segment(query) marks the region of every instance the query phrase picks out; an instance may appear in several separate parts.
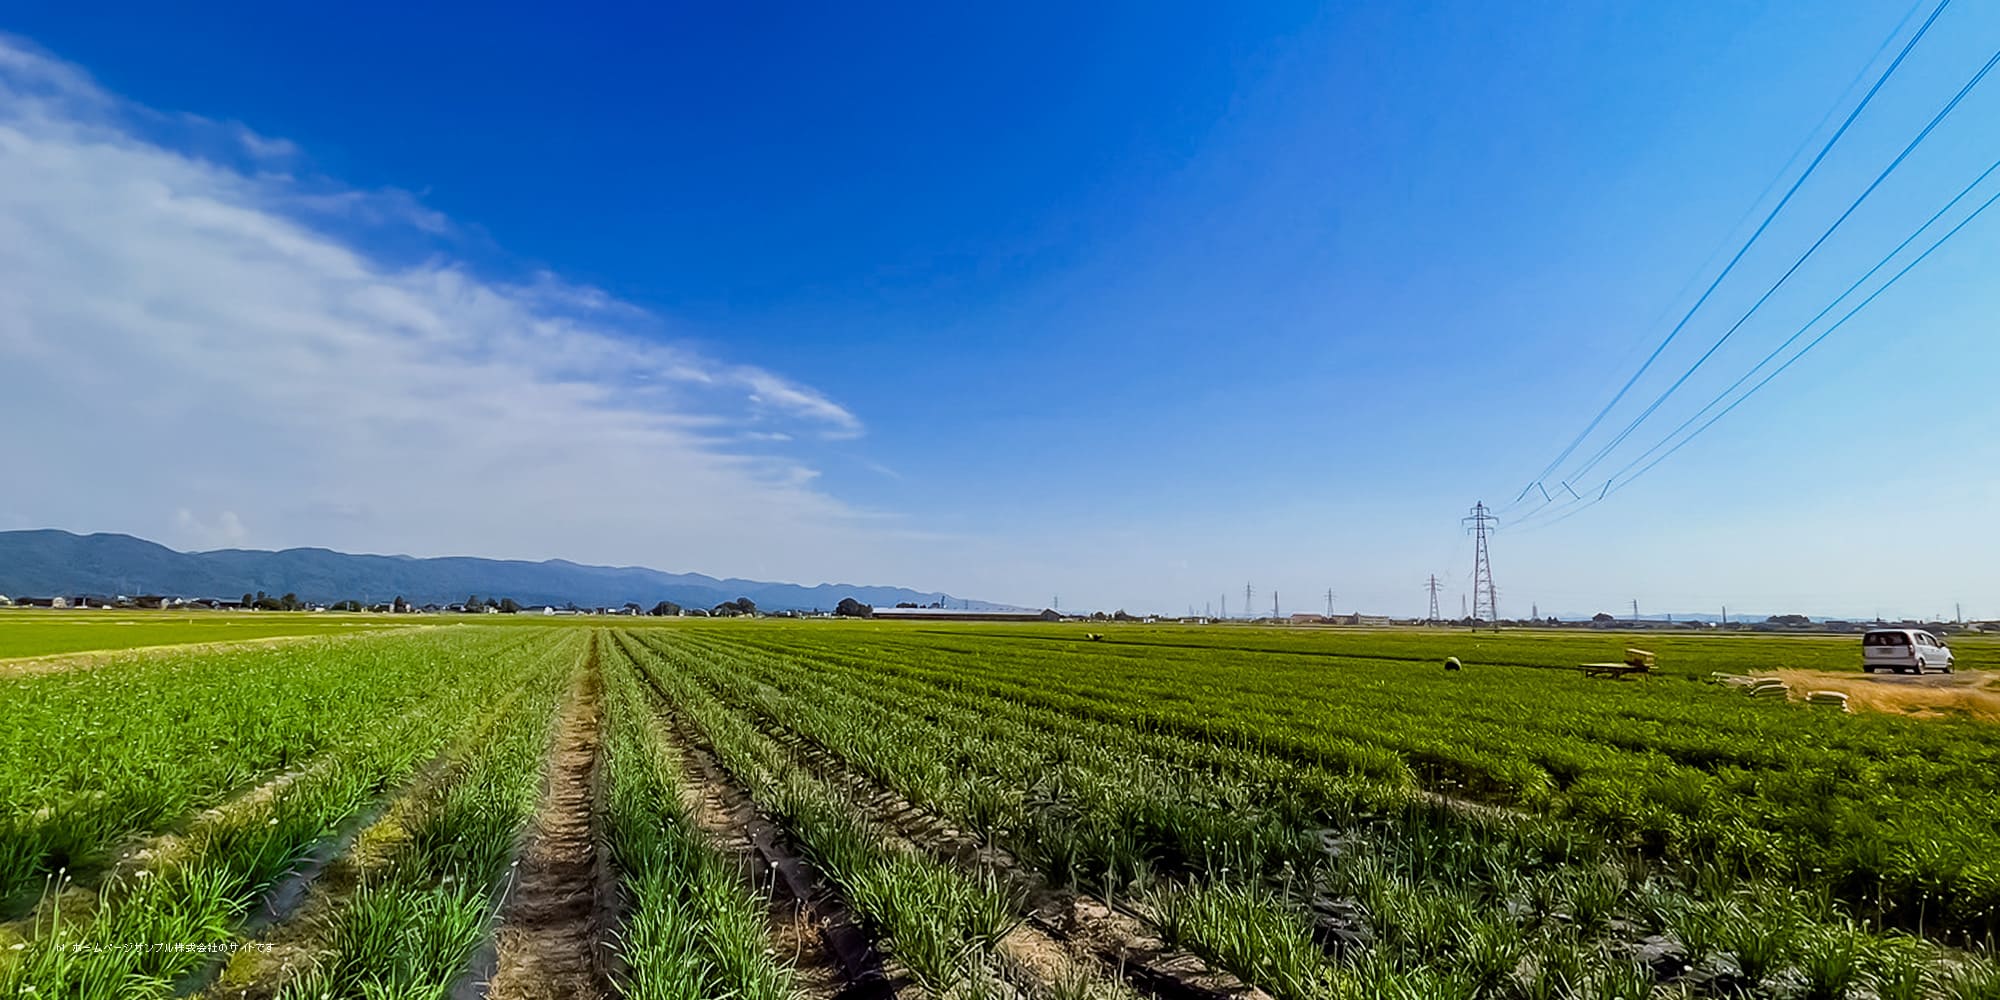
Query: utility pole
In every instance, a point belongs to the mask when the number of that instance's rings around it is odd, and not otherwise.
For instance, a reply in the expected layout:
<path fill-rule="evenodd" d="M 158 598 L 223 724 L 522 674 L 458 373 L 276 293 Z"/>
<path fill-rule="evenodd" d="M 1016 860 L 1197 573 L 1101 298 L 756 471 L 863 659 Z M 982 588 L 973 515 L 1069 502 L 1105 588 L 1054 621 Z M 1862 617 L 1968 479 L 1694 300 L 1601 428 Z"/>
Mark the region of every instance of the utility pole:
<path fill-rule="evenodd" d="M 1963 624 L 1962 603 L 1955 602 L 1955 623 L 1959 624 Z"/>
<path fill-rule="evenodd" d="M 1722 608 L 1721 624 L 1724 626 L 1728 626 L 1728 614 L 1726 604 Z"/>
<path fill-rule="evenodd" d="M 1227 595 L 1225 592 L 1220 599 L 1220 618 L 1224 619 L 1228 619 L 1227 606 Z"/>
<path fill-rule="evenodd" d="M 1492 515 L 1482 502 L 1478 502 L 1464 521 L 1475 538 L 1475 561 L 1472 600 L 1472 617 L 1479 621 L 1482 615 L 1491 621 L 1498 622 L 1497 597 L 1489 558 L 1488 541 L 1489 524 L 1497 526 L 1498 519 Z"/>
<path fill-rule="evenodd" d="M 1052 602 L 1051 609 L 1060 612 L 1060 602 L 1059 595 L 1052 595 Z"/>
<path fill-rule="evenodd" d="M 1431 574 L 1428 579 L 1427 588 L 1429 596 L 1429 603 L 1427 623 L 1435 624 L 1440 618 L 1438 598 L 1439 582 L 1435 574 Z"/>
<path fill-rule="evenodd" d="M 1531 618 L 1539 622 L 1540 619 L 1538 607 L 1538 603 L 1531 603 Z"/>
<path fill-rule="evenodd" d="M 1636 598 L 1632 600 L 1632 620 L 1636 623 L 1639 619 L 1639 608 Z"/>
<path fill-rule="evenodd" d="M 1466 619 L 1470 617 L 1470 613 L 1467 609 L 1466 601 L 1467 599 L 1465 594 L 1461 594 L 1461 619 Z"/>
<path fill-rule="evenodd" d="M 1280 617 L 1279 604 L 1279 593 L 1275 588 L 1272 593 L 1273 607 L 1273 613 L 1272 617 L 1275 622 Z"/>

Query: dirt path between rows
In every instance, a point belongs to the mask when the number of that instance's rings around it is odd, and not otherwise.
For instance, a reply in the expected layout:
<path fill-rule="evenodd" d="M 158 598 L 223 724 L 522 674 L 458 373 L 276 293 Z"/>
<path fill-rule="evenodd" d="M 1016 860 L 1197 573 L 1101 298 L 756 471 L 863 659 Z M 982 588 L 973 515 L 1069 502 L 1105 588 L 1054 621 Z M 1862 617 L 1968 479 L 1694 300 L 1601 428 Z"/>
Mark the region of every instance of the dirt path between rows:
<path fill-rule="evenodd" d="M 902 971 L 891 967 L 844 899 L 780 826 L 766 818 L 683 720 L 676 718 L 667 735 L 682 757 L 683 800 L 696 824 L 715 846 L 736 859 L 750 885 L 770 892 L 773 949 L 792 960 L 796 985 L 807 997 L 888 1000 L 915 994 Z"/>
<path fill-rule="evenodd" d="M 1925 719 L 1971 719 L 2000 724 L 2000 674 L 1986 671 L 1962 671 L 1950 674 L 1907 675 L 1798 670 L 1777 670 L 1771 674 L 1785 681 L 1794 695 L 1802 697 L 1807 691 L 1836 691 L 1848 695 L 1848 704 L 1854 709 Z"/>
<path fill-rule="evenodd" d="M 194 994 L 212 1000 L 265 1000 L 274 996 L 329 943 L 327 936 L 361 884 L 384 873 L 396 850 L 408 840 L 410 825 L 441 782 L 451 780 L 463 750 L 489 730 L 490 721 L 451 738 L 425 763 L 394 788 L 340 824 L 262 895 L 242 926 L 243 939 L 256 945 L 238 950 L 211 971 L 217 978 Z M 487 720 L 504 716 L 523 694 L 517 687 L 486 708 Z"/>
<path fill-rule="evenodd" d="M 596 826 L 603 717 L 602 690 L 595 640 L 578 689 L 561 721 L 537 814 L 518 862 L 517 880 L 502 908 L 495 939 L 496 967 L 486 996 L 500 1000 L 591 1000 L 609 995 L 604 933 L 616 920 L 615 892 L 604 891 Z"/>
<path fill-rule="evenodd" d="M 1272 1000 L 1268 993 L 1182 949 L 1169 946 L 1141 914 L 1070 889 L 1053 886 L 1009 852 L 953 825 L 947 819 L 854 771 L 836 753 L 753 708 L 747 712 L 761 730 L 812 771 L 844 791 L 876 825 L 909 849 L 927 854 L 970 873 L 992 874 L 1023 897 L 1026 919 L 1000 941 L 1003 958 L 1047 991 L 1056 992 L 1086 965 L 1095 965 L 1130 984 L 1137 992 L 1166 1000 Z"/>

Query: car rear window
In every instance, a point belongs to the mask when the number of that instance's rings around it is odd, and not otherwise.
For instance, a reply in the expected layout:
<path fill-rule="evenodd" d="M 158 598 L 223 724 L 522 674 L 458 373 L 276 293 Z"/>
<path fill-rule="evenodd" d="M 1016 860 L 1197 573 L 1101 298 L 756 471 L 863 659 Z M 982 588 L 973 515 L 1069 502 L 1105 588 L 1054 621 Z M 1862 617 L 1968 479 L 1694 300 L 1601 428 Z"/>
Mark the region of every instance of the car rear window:
<path fill-rule="evenodd" d="M 1911 644 L 1906 634 L 1898 632 L 1878 632 L 1867 634 L 1864 638 L 1864 644 L 1872 646 L 1906 646 Z"/>

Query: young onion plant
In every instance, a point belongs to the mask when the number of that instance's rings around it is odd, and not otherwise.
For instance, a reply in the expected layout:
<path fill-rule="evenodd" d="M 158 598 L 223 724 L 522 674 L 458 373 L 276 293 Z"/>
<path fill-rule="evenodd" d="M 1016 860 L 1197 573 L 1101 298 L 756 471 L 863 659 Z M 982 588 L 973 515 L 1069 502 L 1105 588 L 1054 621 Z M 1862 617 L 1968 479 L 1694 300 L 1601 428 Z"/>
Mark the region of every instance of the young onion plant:
<path fill-rule="evenodd" d="M 1245 899 L 1259 902 L 1264 926 L 1306 927 L 1343 973 L 1372 970 L 1407 980 L 1459 968 L 1430 987 L 1561 994 L 1585 987 L 1623 996 L 1639 982 L 1675 989 L 1757 989 L 1804 981 L 1823 991 L 1850 989 L 1907 947 L 1904 938 L 1860 923 L 1832 885 L 1747 867 L 1757 851 L 1732 855 L 1729 845 L 1773 834 L 1738 823 L 1729 839 L 1707 841 L 1708 858 L 1682 858 L 1602 835 L 1617 814 L 1573 815 L 1487 808 L 1411 792 L 1394 773 L 1348 766 L 1349 755 L 1303 759 L 1285 740 L 1254 742 L 1219 726 L 1229 707 L 1197 726 L 1119 714 L 1119 694 L 1098 686 L 1093 671 L 1058 670 L 1003 648 L 974 663 L 910 643 L 882 649 L 788 633 L 695 628 L 642 636 L 643 652 L 707 697 L 774 731 L 789 731 L 834 754 L 849 768 L 1013 851 L 1052 877 L 1108 896 L 1137 889 L 1158 904 L 1180 898 L 1178 941 L 1282 994 L 1325 981 L 1291 971 L 1301 935 L 1244 934 Z M 1709 817 L 1691 836 L 1720 830 L 1713 785 L 1676 771 L 1664 797 L 1677 812 Z M 1600 780 L 1588 754 L 1574 748 L 1548 758 L 1570 788 Z M 1902 962 L 1939 969 L 1951 961 L 1933 946 L 1919 946 L 1925 957 Z M 1570 800 L 1595 811 L 1611 800 L 1595 793 Z M 1177 681 L 1185 690 L 1221 674 L 1196 672 Z M 1238 907 L 1194 906 L 1189 900 L 1233 902 Z"/>
<path fill-rule="evenodd" d="M 17 679 L 0 687 L 0 731 L 10 734 L 0 753 L 0 917 L 14 917 L 33 904 L 48 875 L 62 868 L 72 877 L 87 877 L 108 867 L 126 837 L 153 832 L 320 756 L 365 741 L 387 721 L 431 702 L 438 679 L 505 660 L 538 637 L 498 631 L 439 630 L 416 635 L 382 634 L 249 648 L 175 652 L 144 656 L 99 669 L 75 670 Z"/>
<path fill-rule="evenodd" d="M 574 684 L 581 635 L 573 633 L 565 646 L 565 668 L 543 671 L 528 682 L 521 695 L 495 718 L 491 738 L 455 763 L 448 777 L 425 789 L 386 865 L 370 874 L 330 916 L 325 947 L 301 974 L 285 982 L 279 996 L 292 1000 L 355 996 L 444 997 L 487 932 L 497 899 L 512 874 L 509 862 L 522 831 L 533 814 L 558 704 Z"/>
<path fill-rule="evenodd" d="M 641 648 L 636 661 L 710 743 L 723 765 L 745 785 L 759 805 L 790 828 L 819 867 L 842 889 L 852 907 L 887 937 L 891 949 L 926 990 L 936 997 L 985 997 L 1001 989 L 995 952 L 1000 940 L 1016 922 L 1014 904 L 991 878 L 973 878 L 928 857 L 898 849 L 862 817 L 859 809 L 834 788 L 788 760 L 784 752 L 750 723 L 683 675 L 667 668 Z"/>
<path fill-rule="evenodd" d="M 500 671 L 461 671 L 438 675 L 431 684 L 436 700 L 424 710 L 380 719 L 273 793 L 199 818 L 185 835 L 150 857 L 123 867 L 94 895 L 62 892 L 58 881 L 31 923 L 21 948 L 0 954 L 0 992 L 15 995 L 121 998 L 171 995 L 180 980 L 212 962 L 236 940 L 239 924 L 255 900 L 344 822 L 360 814 L 387 789 L 409 777 L 422 762 L 475 727 L 475 707 L 529 674 L 538 660 L 527 658 Z"/>
<path fill-rule="evenodd" d="M 605 656 L 606 734 L 604 763 L 608 793 L 610 844 L 631 898 L 630 915 L 620 935 L 619 950 L 630 973 L 621 993 L 632 1000 L 704 1000 L 716 996 L 747 1000 L 789 1000 L 797 995 L 788 961 L 772 953 L 767 896 L 749 891 L 742 873 L 704 837 L 683 805 L 679 762 L 672 747 L 662 739 L 659 724 L 638 678 L 623 656 L 608 650 Z"/>

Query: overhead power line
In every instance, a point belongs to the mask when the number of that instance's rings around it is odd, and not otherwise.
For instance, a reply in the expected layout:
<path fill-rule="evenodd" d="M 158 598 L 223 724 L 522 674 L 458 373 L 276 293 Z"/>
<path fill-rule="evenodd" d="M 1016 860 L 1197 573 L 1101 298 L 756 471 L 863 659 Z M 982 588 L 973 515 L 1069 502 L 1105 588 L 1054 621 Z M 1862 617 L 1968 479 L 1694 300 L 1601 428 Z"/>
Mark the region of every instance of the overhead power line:
<path fill-rule="evenodd" d="M 1682 301 L 1697 285 L 1701 277 L 1723 254 L 1731 241 L 1731 234 L 1740 231 L 1784 180 L 1810 147 L 1814 139 L 1834 118 L 1868 76 L 1870 70 L 1892 46 L 1908 25 L 1924 7 L 1924 0 L 1918 0 L 1884 36 L 1875 50 L 1860 67 L 1819 119 L 1801 138 L 1792 152 L 1755 198 L 1748 203 L 1741 215 L 1724 232 L 1723 237 L 1681 288 L 1668 300 L 1669 304 L 1649 327 L 1661 326 L 1672 316 L 1672 303 Z M 1504 517 L 1539 490 L 1541 499 L 1536 507 L 1517 517 L 1527 517 L 1555 501 L 1541 481 L 1531 483 L 1513 500 L 1494 512 Z"/>
<path fill-rule="evenodd" d="M 1607 481 L 1615 481 L 1656 452 L 1719 404 L 1812 329 L 1815 325 L 1899 256 L 1927 230 L 2000 169 L 2000 159 L 1996 159 L 1989 167 L 1916 228 L 1893 249 L 1818 313 L 1804 323 L 1789 337 L 1768 353 L 1748 371 L 1648 449 L 1611 474 Z"/>
<path fill-rule="evenodd" d="M 1550 527 L 1577 514 L 1626 486 L 1660 464 L 1755 394 L 1835 332 L 1994 204 L 2000 201 L 2000 192 L 1996 192 L 1979 205 L 1976 209 L 1909 262 L 1867 297 L 1747 391 L 1656 458 L 1621 481 L 1607 482 L 1604 494 L 1561 515 L 1535 525 L 1537 529 Z"/>
<path fill-rule="evenodd" d="M 1535 482 L 1546 480 L 1574 453 L 1676 338 L 1788 204 L 1896 71 L 1949 4 L 1951 0 L 1941 0 L 1923 23 L 1808 164 L 1805 169 L 1718 274 L 1634 373 L 1561 452 L 1534 478 Z"/>
<path fill-rule="evenodd" d="M 2000 199 L 2000 192 L 1996 192 L 1979 205 L 1975 210 L 1913 259 L 1881 286 L 1741 396 L 1664 453 L 1624 480 L 1610 485 L 1609 492 L 1615 492 L 1656 466 L 1757 392 L 1839 329 L 1911 270 L 1953 237 Z"/>
<path fill-rule="evenodd" d="M 1561 508 L 1548 511 L 1545 519 L 1532 525 L 1537 529 L 1551 526 L 1608 497 L 1652 469 L 1749 398 L 1845 324 L 2000 199 L 2000 192 L 1995 193 L 1931 244 L 1813 340 L 1741 396 L 1676 442 L 1675 438 L 1796 341 L 1863 284 L 1908 248 L 1916 239 L 2000 169 L 2000 160 L 1996 160 L 1839 296 L 1758 362 L 1751 370 L 1646 451 L 1608 478 L 1598 497 L 1564 512 Z M 1667 451 L 1628 476 L 1624 474 L 1671 441 Z"/>
<path fill-rule="evenodd" d="M 1597 450 L 1587 462 L 1567 479 L 1573 482 L 1585 475 L 1626 439 L 1668 399 L 1686 383 L 1824 244 L 1911 154 L 1990 72 L 2000 61 L 2000 52 L 1996 52 L 1930 120 L 1902 150 L 1762 295 L 1697 359 L 1614 437 Z"/>

